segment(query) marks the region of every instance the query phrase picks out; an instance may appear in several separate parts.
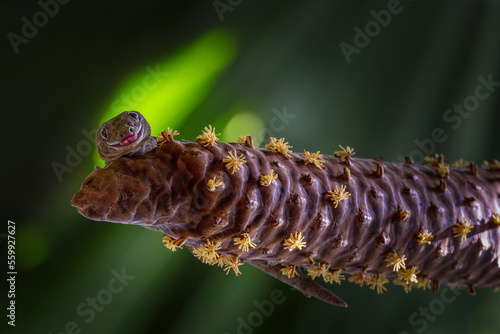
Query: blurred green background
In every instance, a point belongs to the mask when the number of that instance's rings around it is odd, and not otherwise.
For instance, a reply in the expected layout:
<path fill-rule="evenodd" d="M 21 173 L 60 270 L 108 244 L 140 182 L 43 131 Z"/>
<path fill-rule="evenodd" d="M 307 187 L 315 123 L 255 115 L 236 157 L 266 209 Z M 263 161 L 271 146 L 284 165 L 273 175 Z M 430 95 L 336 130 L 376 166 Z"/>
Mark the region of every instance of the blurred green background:
<path fill-rule="evenodd" d="M 150 121 L 154 134 L 169 126 L 180 130 L 181 138 L 193 140 L 208 123 L 214 125 L 224 141 L 235 141 L 238 135 L 249 133 L 261 142 L 270 136 L 285 137 L 297 152 L 305 149 L 332 154 L 340 144 L 354 147 L 358 157 L 382 157 L 394 162 L 411 153 L 417 162 L 423 151 L 415 142 L 423 142 L 430 153 L 444 153 L 448 161 L 463 158 L 479 162 L 500 158 L 500 87 L 492 87 L 484 100 L 474 99 L 481 77 L 500 82 L 500 7 L 496 1 L 382 1 L 158 1 L 40 1 L 5 1 L 0 5 L 3 30 L 2 93 L 3 176 L 2 201 L 5 225 L 9 219 L 16 223 L 16 328 L 8 327 L 2 314 L 2 333 L 305 333 L 499 333 L 499 295 L 485 289 L 472 298 L 462 290 L 452 303 L 444 303 L 440 293 L 419 290 L 408 294 L 392 284 L 383 296 L 347 282 L 329 287 L 350 304 L 346 310 L 308 299 L 253 267 L 245 265 L 239 278 L 199 262 L 186 249 L 172 253 L 161 244 L 162 235 L 140 227 L 90 221 L 79 215 L 68 202 L 97 163 L 94 143 L 84 134 L 95 130 L 101 122 L 125 110 L 139 110 Z M 6 278 L 6 226 L 1 237 L 3 283 Z M 437 144 L 430 139 L 435 128 L 442 128 L 447 139 Z M 462 114 L 447 110 L 465 102 L 470 104 Z M 7 287 L 0 292 L 4 313 L 7 306 Z M 265 301 L 273 295 L 282 295 L 272 308 Z M 420 308 L 428 308 L 428 316 L 419 315 Z M 128 275 L 121 283 L 116 277 Z"/>

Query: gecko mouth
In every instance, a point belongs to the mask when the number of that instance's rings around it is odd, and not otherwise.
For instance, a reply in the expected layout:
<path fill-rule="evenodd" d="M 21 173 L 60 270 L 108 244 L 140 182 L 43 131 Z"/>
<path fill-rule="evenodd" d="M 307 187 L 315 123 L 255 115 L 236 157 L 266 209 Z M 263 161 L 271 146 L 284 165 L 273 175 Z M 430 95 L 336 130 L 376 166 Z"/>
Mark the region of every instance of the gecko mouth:
<path fill-rule="evenodd" d="M 137 132 L 122 139 L 118 144 L 112 145 L 113 146 L 121 147 L 130 145 L 136 142 L 137 140 L 140 136 L 142 132 L 142 128 L 143 127 L 139 128 Z"/>

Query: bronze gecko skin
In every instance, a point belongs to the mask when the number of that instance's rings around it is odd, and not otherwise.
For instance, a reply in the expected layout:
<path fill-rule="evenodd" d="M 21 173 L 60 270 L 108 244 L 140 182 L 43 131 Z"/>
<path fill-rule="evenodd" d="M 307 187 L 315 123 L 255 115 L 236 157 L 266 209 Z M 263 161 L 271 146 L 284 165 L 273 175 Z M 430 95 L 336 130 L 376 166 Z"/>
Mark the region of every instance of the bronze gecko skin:
<path fill-rule="evenodd" d="M 444 163 L 442 155 L 427 159 L 431 166 L 385 162 L 378 160 L 355 158 L 353 150 L 348 147 L 330 156 L 305 151 L 301 154 L 292 153 L 284 139 L 271 138 L 265 148 L 254 148 L 250 136 L 241 136 L 236 143 L 221 143 L 210 126 L 194 142 L 174 140 L 170 128 L 158 141 L 159 146 L 148 155 L 117 158 L 111 166 L 91 172 L 70 203 L 84 216 L 90 219 L 140 225 L 164 233 L 165 246 L 174 251 L 184 245 L 203 262 L 240 273 L 239 265 L 248 263 L 293 286 L 307 296 L 312 296 L 334 305 L 348 306 L 343 300 L 312 280 L 317 277 L 340 284 L 350 274 L 349 281 L 361 285 L 367 284 L 381 294 L 389 278 L 409 292 L 413 288 L 438 288 L 440 283 L 465 286 L 470 294 L 475 293 L 475 287 L 488 287 L 496 289 L 500 286 L 500 271 L 498 263 L 500 251 L 500 162 L 486 163 L 486 168 L 479 168 L 473 163 L 460 163 L 461 167 L 450 167 Z"/>
<path fill-rule="evenodd" d="M 112 161 L 122 156 L 127 156 L 135 154 L 144 154 L 156 147 L 156 138 L 151 136 L 151 129 L 149 124 L 139 112 L 133 111 L 126 111 L 113 118 L 101 125 L 96 134 L 96 139 L 99 156 L 104 160 L 107 166 Z"/>

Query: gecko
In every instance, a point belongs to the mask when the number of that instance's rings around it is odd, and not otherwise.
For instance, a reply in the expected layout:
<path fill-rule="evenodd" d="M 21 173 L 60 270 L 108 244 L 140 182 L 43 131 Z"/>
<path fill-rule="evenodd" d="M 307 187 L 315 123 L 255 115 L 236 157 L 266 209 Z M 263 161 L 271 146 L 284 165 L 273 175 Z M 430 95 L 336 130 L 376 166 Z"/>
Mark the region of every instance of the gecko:
<path fill-rule="evenodd" d="M 172 141 L 173 136 L 178 135 L 178 131 L 162 132 L 162 138 L 151 136 L 151 129 L 149 124 L 142 114 L 136 111 L 125 111 L 102 124 L 98 130 L 96 137 L 99 156 L 105 161 L 105 169 L 109 168 L 112 162 L 124 156 L 127 157 L 138 155 L 144 155 L 158 147 L 161 140 Z M 314 297 L 330 304 L 339 306 L 346 307 L 346 303 L 332 292 L 319 284 L 311 280 L 302 274 L 298 277 L 290 278 L 282 275 L 278 266 L 271 266 L 262 261 L 256 260 L 245 261 L 271 276 L 291 286 L 299 291 L 307 297 Z M 73 199 L 71 204 L 78 207 L 77 200 Z M 187 248 L 193 253 L 192 247 Z M 159 230 L 156 226 L 153 230 Z"/>
<path fill-rule="evenodd" d="M 102 124 L 99 128 L 96 135 L 96 140 L 99 156 L 105 163 L 106 167 L 113 161 L 123 156 L 129 156 L 139 154 L 143 155 L 156 148 L 156 137 L 151 136 L 151 127 L 143 115 L 136 111 L 125 111 Z"/>
<path fill-rule="evenodd" d="M 444 156 L 427 157 L 428 166 L 416 165 L 408 158 L 404 164 L 354 157 L 354 149 L 348 146 L 330 156 L 303 150 L 303 154 L 293 153 L 284 138 L 271 138 L 264 148 L 254 147 L 251 135 L 242 136 L 234 143 L 219 142 L 214 128 L 210 125 L 193 141 L 172 139 L 179 131 L 162 131 L 156 143 L 145 120 L 137 112 L 127 112 L 104 124 L 106 141 L 104 156 L 110 163 L 104 168 L 93 170 L 70 202 L 83 216 L 94 220 L 137 225 L 163 233 L 164 246 L 173 251 L 184 246 L 203 263 L 222 266 L 227 273 L 232 269 L 236 275 L 241 273 L 237 266 L 247 263 L 290 285 L 305 295 L 339 306 L 346 307 L 345 301 L 313 280 L 322 276 L 324 282 L 341 284 L 345 274 L 350 275 L 348 281 L 383 293 L 390 278 L 407 292 L 414 288 L 438 290 L 441 284 L 465 286 L 469 294 L 475 294 L 475 287 L 489 287 L 495 290 L 500 287 L 500 270 L 498 264 L 500 256 L 500 161 L 485 162 L 482 169 L 472 162 L 458 161 L 454 167 L 444 163 Z M 109 154 L 110 148 L 117 143 L 122 146 Z M 107 130 L 113 130 L 113 138 L 108 134 Z"/>

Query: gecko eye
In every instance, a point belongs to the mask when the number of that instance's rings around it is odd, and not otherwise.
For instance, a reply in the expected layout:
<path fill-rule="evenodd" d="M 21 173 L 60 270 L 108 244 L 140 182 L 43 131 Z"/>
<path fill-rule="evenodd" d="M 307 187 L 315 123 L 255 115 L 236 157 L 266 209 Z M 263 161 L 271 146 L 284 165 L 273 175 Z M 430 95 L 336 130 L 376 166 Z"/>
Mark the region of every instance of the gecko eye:
<path fill-rule="evenodd" d="M 130 112 L 128 113 L 129 115 L 132 119 L 132 120 L 137 121 L 139 120 L 139 116 L 138 113 L 134 112 Z"/>
<path fill-rule="evenodd" d="M 106 128 L 102 128 L 101 131 L 101 135 L 103 139 L 107 139 L 108 136 Z"/>

